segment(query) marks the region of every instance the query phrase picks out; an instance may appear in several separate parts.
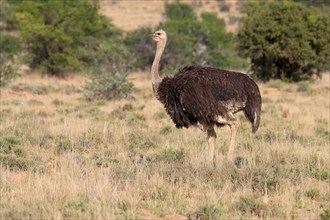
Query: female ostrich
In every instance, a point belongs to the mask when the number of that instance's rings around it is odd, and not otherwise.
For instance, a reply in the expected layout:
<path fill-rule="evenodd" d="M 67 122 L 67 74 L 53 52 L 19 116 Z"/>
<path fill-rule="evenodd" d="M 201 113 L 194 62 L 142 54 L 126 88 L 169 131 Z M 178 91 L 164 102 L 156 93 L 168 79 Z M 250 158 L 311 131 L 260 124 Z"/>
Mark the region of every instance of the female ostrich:
<path fill-rule="evenodd" d="M 195 125 L 201 126 L 202 130 L 207 131 L 208 153 L 208 160 L 210 164 L 213 161 L 216 136 L 214 126 L 220 126 L 229 125 L 231 132 L 231 138 L 227 158 L 233 161 L 236 135 L 239 126 L 239 122 L 235 119 L 234 114 L 242 110 L 248 119 L 252 124 L 252 132 L 255 133 L 259 127 L 261 108 L 261 97 L 258 87 L 254 81 L 245 74 L 208 67 L 187 66 L 182 69 L 172 77 L 168 77 L 160 78 L 158 71 L 159 62 L 167 41 L 166 31 L 160 30 L 152 34 L 153 40 L 157 42 L 156 54 L 151 69 L 152 85 L 155 96 L 165 107 L 168 114 L 176 125 L 177 128 L 188 127 Z"/>

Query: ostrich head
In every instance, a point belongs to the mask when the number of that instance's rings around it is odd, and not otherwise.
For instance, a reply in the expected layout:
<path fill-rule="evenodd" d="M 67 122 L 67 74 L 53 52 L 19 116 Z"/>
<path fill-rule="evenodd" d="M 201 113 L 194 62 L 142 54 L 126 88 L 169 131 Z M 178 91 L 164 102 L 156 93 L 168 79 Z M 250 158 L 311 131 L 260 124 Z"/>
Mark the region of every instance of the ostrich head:
<path fill-rule="evenodd" d="M 156 42 L 158 43 L 159 42 L 166 42 L 167 38 L 166 32 L 165 31 L 161 29 L 162 30 L 159 30 L 153 33 L 152 35 L 152 39 Z"/>

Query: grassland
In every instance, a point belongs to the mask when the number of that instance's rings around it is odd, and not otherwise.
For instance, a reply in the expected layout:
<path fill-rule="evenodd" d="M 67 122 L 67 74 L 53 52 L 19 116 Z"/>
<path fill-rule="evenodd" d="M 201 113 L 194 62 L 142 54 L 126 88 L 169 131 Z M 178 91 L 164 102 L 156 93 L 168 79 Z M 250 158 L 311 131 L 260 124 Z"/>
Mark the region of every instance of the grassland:
<path fill-rule="evenodd" d="M 148 73 L 134 73 L 129 77 L 136 87 L 130 99 L 110 102 L 102 101 L 88 102 L 83 99 L 82 90 L 85 81 L 83 77 L 73 76 L 64 80 L 32 74 L 19 77 L 6 88 L 1 88 L 0 139 L 0 219 L 18 219 L 25 218 L 42 219 L 59 218 L 87 219 L 256 219 L 261 218 L 288 219 L 330 219 L 330 160 L 329 97 L 330 87 L 329 74 L 324 74 L 322 79 L 311 83 L 290 84 L 274 81 L 260 85 L 263 99 L 262 122 L 259 130 L 255 136 L 250 133 L 250 124 L 240 114 L 241 125 L 239 133 L 235 164 L 225 160 L 230 133 L 229 128 L 218 129 L 215 166 L 208 166 L 206 162 L 206 135 L 196 128 L 177 130 L 158 101 L 152 96 Z"/>

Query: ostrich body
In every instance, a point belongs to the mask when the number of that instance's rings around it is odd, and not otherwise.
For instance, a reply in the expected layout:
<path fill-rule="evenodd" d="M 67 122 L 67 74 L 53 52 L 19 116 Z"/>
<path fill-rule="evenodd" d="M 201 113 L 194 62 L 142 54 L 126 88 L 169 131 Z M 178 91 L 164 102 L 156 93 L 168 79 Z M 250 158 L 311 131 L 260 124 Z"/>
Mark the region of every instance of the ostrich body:
<path fill-rule="evenodd" d="M 255 82 L 245 74 L 208 67 L 188 66 L 183 68 L 172 77 L 159 78 L 158 67 L 160 59 L 166 44 L 167 37 L 165 31 L 159 30 L 152 34 L 153 40 L 157 42 L 157 48 L 155 57 L 151 69 L 152 84 L 154 93 L 156 97 L 165 107 L 166 111 L 173 121 L 177 128 L 188 127 L 196 125 L 200 127 L 207 132 L 208 152 L 208 160 L 211 164 L 213 160 L 216 135 L 214 127 L 228 125 L 231 130 L 231 138 L 227 158 L 233 161 L 236 135 L 239 126 L 239 122 L 233 115 L 242 110 L 252 125 L 252 132 L 255 133 L 259 127 L 261 108 L 261 98 L 259 89 Z"/>

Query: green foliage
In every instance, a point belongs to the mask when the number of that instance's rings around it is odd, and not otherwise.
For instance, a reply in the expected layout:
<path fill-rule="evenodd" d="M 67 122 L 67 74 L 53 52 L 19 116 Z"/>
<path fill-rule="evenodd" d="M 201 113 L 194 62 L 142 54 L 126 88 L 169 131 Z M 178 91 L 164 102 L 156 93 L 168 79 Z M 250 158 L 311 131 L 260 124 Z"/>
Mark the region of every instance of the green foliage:
<path fill-rule="evenodd" d="M 1 17 L 0 26 L 0 31 L 10 31 L 15 29 L 15 25 L 14 12 L 12 8 L 9 0 L 4 0 L 0 1 L 0 19 Z"/>
<path fill-rule="evenodd" d="M 64 152 L 72 150 L 72 144 L 69 138 L 69 137 L 62 135 L 60 135 L 56 137 L 55 141 L 56 145 L 55 149 L 55 153 L 58 154 L 64 153 Z"/>
<path fill-rule="evenodd" d="M 5 135 L 0 138 L 0 153 L 4 154 L 8 154 L 13 155 L 13 154 L 17 157 L 26 157 L 27 153 L 23 147 L 21 146 L 21 142 L 19 138 L 17 136 L 11 135 Z"/>
<path fill-rule="evenodd" d="M 90 203 L 88 198 L 83 197 L 75 200 L 70 200 L 64 203 L 64 204 L 61 210 L 62 212 L 63 218 L 67 219 L 78 218 L 89 218 L 93 219 L 94 217 L 94 208 Z"/>
<path fill-rule="evenodd" d="M 268 211 L 268 207 L 263 203 L 256 198 L 252 196 L 244 196 L 240 198 L 236 205 L 238 209 L 239 210 L 243 213 L 250 215 L 256 214 L 258 217 L 264 217 Z"/>
<path fill-rule="evenodd" d="M 197 210 L 197 211 L 192 214 L 188 215 L 188 219 L 190 220 L 195 219 L 204 220 L 208 220 L 219 219 L 221 215 L 221 209 L 216 206 L 218 205 L 209 204 L 205 204 L 207 205 L 200 206 Z"/>
<path fill-rule="evenodd" d="M 108 47 L 107 42 L 109 39 L 114 40 L 118 35 L 118 30 L 111 26 L 106 18 L 98 13 L 99 6 L 96 1 L 86 0 L 76 1 L 56 0 L 58 1 L 49 0 L 45 1 L 41 0 L 23 1 L 15 4 L 16 16 L 16 20 L 30 55 L 30 65 L 34 68 L 38 68 L 56 75 L 64 72 L 81 70 L 85 66 L 95 65 L 99 62 L 104 60 L 104 53 Z"/>
<path fill-rule="evenodd" d="M 246 60 L 239 57 L 235 53 L 233 47 L 233 35 L 225 32 L 225 24 L 223 20 L 217 18 L 216 14 L 208 13 L 203 13 L 200 19 L 195 15 L 191 5 L 175 2 L 177 3 L 167 4 L 165 8 L 165 13 L 166 21 L 158 25 L 157 29 L 163 28 L 167 33 L 169 39 L 160 64 L 160 68 L 172 69 L 188 65 L 208 65 L 218 67 L 243 67 L 247 64 Z M 135 58 L 135 67 L 143 69 L 150 66 L 153 60 L 155 49 L 155 45 L 148 35 L 152 30 L 143 28 L 128 33 L 124 43 L 130 48 L 131 52 Z"/>
<path fill-rule="evenodd" d="M 266 81 L 273 78 L 294 81 L 305 80 L 310 78 L 315 74 L 319 75 L 330 55 L 330 44 L 329 31 L 330 21 L 326 14 L 314 8 L 309 8 L 302 4 L 293 2 L 288 0 L 283 0 L 279 1 L 250 1 L 247 7 L 247 16 L 243 18 L 241 28 L 237 36 L 238 42 L 238 47 L 242 54 L 250 59 L 252 64 L 251 68 L 255 76 L 260 79 Z"/>
<path fill-rule="evenodd" d="M 294 0 L 294 1 L 303 3 L 309 6 L 322 7 L 326 6 L 330 6 L 330 1 L 328 0 L 316 0 L 318 1 L 312 0 Z"/>
<path fill-rule="evenodd" d="M 157 160 L 163 161 L 167 163 L 178 162 L 183 162 L 185 155 L 183 149 L 174 149 L 168 148 L 170 149 L 165 149 L 160 152 L 156 157 Z"/>
<path fill-rule="evenodd" d="M 321 220 L 330 220 L 330 208 L 326 209 L 320 214 Z"/>
<path fill-rule="evenodd" d="M 20 45 L 18 40 L 16 37 L 9 35 L 1 34 L 0 41 L 1 60 L 7 58 L 12 58 L 20 49 Z"/>
<path fill-rule="evenodd" d="M 14 55 L 17 54 L 20 50 L 20 44 L 17 38 L 9 35 L 1 34 L 0 41 L 0 87 L 6 86 L 10 80 L 16 77 L 17 76 L 17 72 L 14 63 L 13 65 Z"/>
<path fill-rule="evenodd" d="M 131 58 L 133 62 L 134 69 L 145 69 L 147 65 L 152 63 L 154 56 L 154 45 L 150 37 L 150 33 L 153 31 L 149 28 L 140 28 L 127 33 L 127 35 L 125 39 L 124 38 L 124 43 L 129 49 L 131 54 L 134 54 Z"/>
<path fill-rule="evenodd" d="M 125 98 L 129 96 L 132 91 L 133 87 L 132 83 L 128 82 L 127 78 L 128 74 L 113 70 L 108 72 L 105 70 L 97 70 L 91 77 L 89 82 L 87 82 L 84 88 L 85 90 L 85 96 L 88 100 L 103 99 L 108 100 Z"/>
<path fill-rule="evenodd" d="M 166 5 L 165 10 L 165 15 L 167 19 L 172 20 L 180 20 L 181 18 L 190 19 L 195 19 L 197 18 L 191 6 L 187 4 L 183 4 L 178 2 L 174 2 L 176 3 L 168 4 Z"/>
<path fill-rule="evenodd" d="M 297 83 L 297 91 L 300 92 L 307 92 L 309 89 L 309 82 L 307 81 L 301 81 Z"/>

